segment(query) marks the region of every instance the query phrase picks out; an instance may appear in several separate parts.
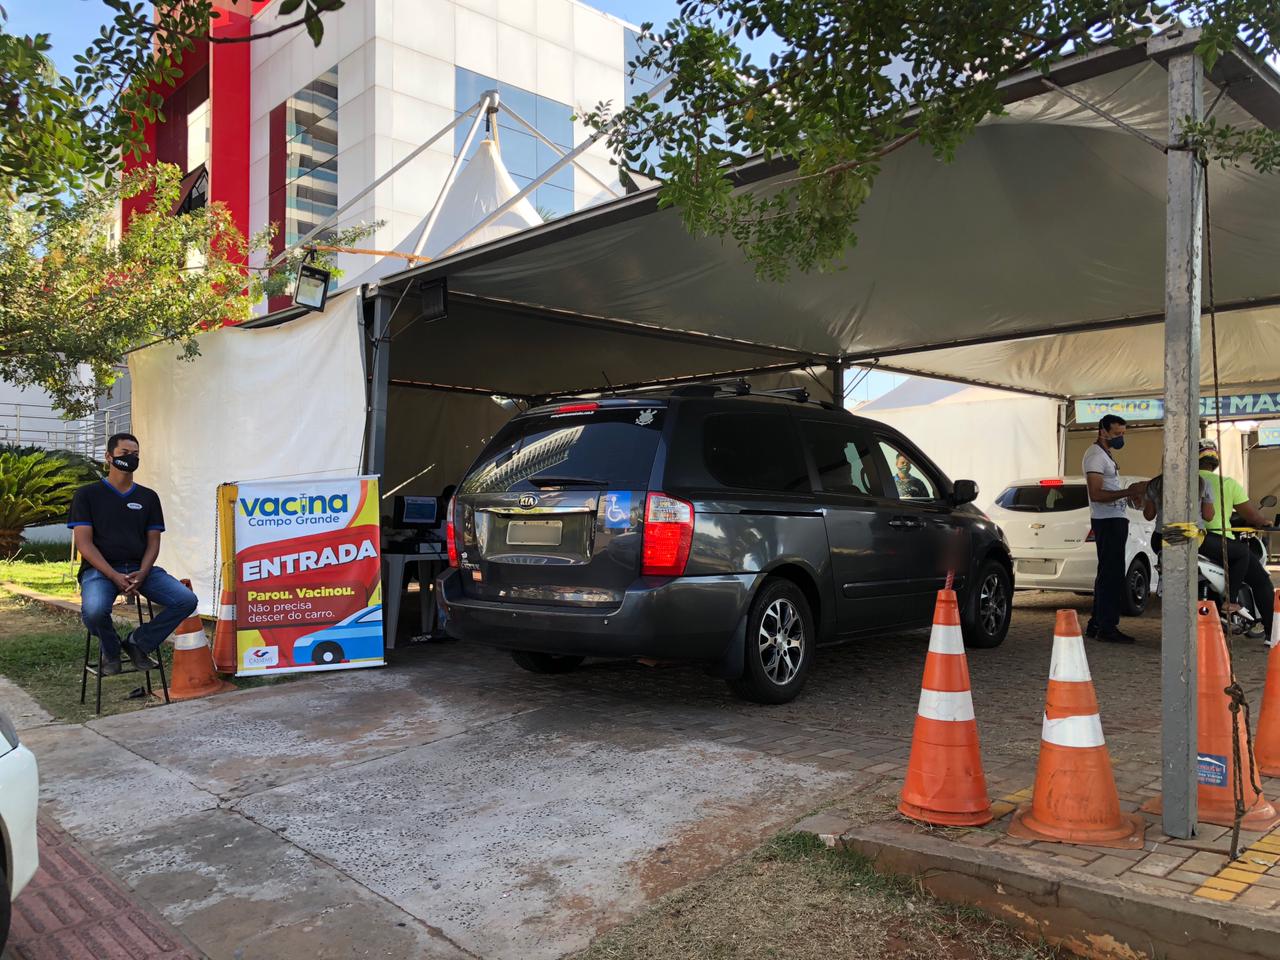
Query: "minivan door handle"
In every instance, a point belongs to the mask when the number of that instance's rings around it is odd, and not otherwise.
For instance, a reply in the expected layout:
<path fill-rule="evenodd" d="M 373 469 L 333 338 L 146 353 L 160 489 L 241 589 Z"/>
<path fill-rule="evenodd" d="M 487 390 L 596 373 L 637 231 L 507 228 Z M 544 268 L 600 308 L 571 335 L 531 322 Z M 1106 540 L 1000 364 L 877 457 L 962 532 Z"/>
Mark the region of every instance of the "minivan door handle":
<path fill-rule="evenodd" d="M 915 518 L 902 516 L 897 516 L 889 520 L 889 526 L 900 529 L 921 529 L 926 525 L 920 520 Z"/>

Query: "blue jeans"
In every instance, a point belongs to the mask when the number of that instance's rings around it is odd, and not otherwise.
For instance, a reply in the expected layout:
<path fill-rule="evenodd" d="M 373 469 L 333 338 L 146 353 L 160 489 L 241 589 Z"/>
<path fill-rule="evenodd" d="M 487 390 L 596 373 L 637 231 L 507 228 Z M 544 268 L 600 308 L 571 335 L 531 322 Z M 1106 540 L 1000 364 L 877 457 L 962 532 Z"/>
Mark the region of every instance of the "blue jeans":
<path fill-rule="evenodd" d="M 149 654 L 155 651 L 180 623 L 194 612 L 198 602 L 196 594 L 159 567 L 153 567 L 138 591 L 142 596 L 163 608 L 153 619 L 134 630 L 129 640 L 143 652 Z M 103 660 L 119 660 L 121 653 L 121 642 L 111 616 L 112 607 L 120 592 L 114 583 L 95 568 L 89 567 L 80 579 L 82 619 L 89 631 L 99 638 Z M 118 572 L 128 574 L 140 569 L 139 564 L 117 564 L 112 567 Z"/>

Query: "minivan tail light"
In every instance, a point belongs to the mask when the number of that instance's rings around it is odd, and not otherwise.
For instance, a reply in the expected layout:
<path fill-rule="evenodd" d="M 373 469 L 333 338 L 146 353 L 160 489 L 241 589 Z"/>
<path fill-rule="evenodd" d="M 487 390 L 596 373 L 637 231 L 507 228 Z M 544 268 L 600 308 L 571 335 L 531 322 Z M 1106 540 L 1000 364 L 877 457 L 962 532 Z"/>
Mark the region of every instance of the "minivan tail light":
<path fill-rule="evenodd" d="M 1039 481 L 1039 485 L 1045 487 L 1060 487 L 1064 485 L 1064 480 L 1059 478 L 1054 478 L 1052 479 L 1043 479 Z"/>
<path fill-rule="evenodd" d="M 1096 542 L 1096 537 L 1094 529 L 1091 527 L 1086 535 L 1085 542 L 1089 543 Z"/>
<path fill-rule="evenodd" d="M 649 493 L 646 502 L 642 555 L 642 574 L 654 576 L 683 576 L 690 552 L 694 523 L 694 507 L 689 502 L 660 493 Z"/>
<path fill-rule="evenodd" d="M 585 402 L 581 403 L 559 405 L 555 410 L 555 415 L 564 414 L 594 412 L 599 408 L 599 404 L 595 402 Z"/>
<path fill-rule="evenodd" d="M 446 535 L 449 566 L 455 568 L 459 567 L 459 553 L 457 545 L 455 522 L 456 500 L 451 500 L 447 507 L 447 514 Z"/>

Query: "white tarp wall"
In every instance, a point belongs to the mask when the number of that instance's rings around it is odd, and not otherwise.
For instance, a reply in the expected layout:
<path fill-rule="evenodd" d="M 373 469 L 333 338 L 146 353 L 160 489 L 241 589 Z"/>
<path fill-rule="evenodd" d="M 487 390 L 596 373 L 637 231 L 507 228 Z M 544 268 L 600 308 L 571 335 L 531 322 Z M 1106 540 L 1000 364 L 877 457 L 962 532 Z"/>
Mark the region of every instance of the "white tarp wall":
<path fill-rule="evenodd" d="M 884 422 L 903 432 L 943 469 L 951 479 L 974 479 L 979 487 L 978 506 L 985 510 L 1011 480 L 1058 474 L 1058 401 L 977 387 L 959 387 L 942 396 L 921 397 L 921 403 L 895 407 L 893 396 L 912 384 L 906 384 L 877 401 L 858 408 L 854 413 Z"/>
<path fill-rule="evenodd" d="M 174 345 L 160 345 L 129 355 L 129 368 L 133 384 L 133 429 L 143 450 L 137 481 L 158 491 L 167 523 L 159 562 L 170 574 L 191 579 L 203 613 L 213 613 L 219 599 L 214 593 L 216 566 L 215 495 L 220 482 L 294 478 L 355 476 L 360 474 L 366 400 L 360 339 L 361 323 L 358 295 L 351 293 L 333 298 L 325 312 L 266 329 L 224 328 L 200 338 L 201 356 L 185 362 Z"/>

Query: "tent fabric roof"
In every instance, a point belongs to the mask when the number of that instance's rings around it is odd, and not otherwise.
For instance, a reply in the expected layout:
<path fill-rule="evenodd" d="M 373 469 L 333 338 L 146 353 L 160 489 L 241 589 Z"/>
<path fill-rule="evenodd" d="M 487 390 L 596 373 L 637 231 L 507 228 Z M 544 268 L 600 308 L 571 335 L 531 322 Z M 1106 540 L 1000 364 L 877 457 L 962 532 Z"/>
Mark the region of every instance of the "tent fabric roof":
<path fill-rule="evenodd" d="M 439 213 L 419 252 L 425 257 L 438 257 L 460 240 L 489 214 L 515 196 L 520 190 L 503 163 L 496 142 L 486 138 L 479 143 L 473 155 L 466 161 L 441 201 Z M 463 250 L 540 225 L 544 222 L 528 199 L 524 198 L 491 223 L 469 236 L 461 246 Z M 383 257 L 352 282 L 342 285 L 353 287 L 380 279 L 402 269 L 404 261 L 394 257 Z M 429 218 L 429 213 L 392 249 L 402 253 L 415 253 Z"/>
<path fill-rule="evenodd" d="M 880 361 L 888 368 L 1061 396 L 1161 389 L 1163 348 L 1160 325 L 1113 329 L 1163 318 L 1166 158 L 1156 148 L 1033 77 L 1017 78 L 1007 86 L 1008 113 L 982 124 L 947 164 L 916 142 L 888 156 L 858 224 L 860 242 L 834 270 L 773 283 L 759 280 L 734 243 L 688 234 L 674 209 L 658 210 L 654 191 L 643 192 L 399 274 L 382 284 L 397 292 L 407 284 L 447 277 L 451 312 L 465 300 L 472 322 L 485 325 L 512 311 L 534 319 L 570 319 L 598 330 L 672 336 L 689 351 L 701 342 L 713 351 L 725 344 L 799 362 Z M 1275 378 L 1264 369 L 1280 340 L 1271 304 L 1280 304 L 1280 178 L 1215 167 L 1210 174 L 1216 297 L 1221 306 L 1255 305 L 1224 320 L 1240 344 L 1221 358 L 1224 383 Z M 1050 75 L 1073 93 L 1160 141 L 1168 138 L 1167 72 L 1142 45 L 1069 60 Z M 1253 125 L 1259 116 L 1280 127 L 1280 86 L 1268 69 L 1234 53 L 1217 70 L 1254 71 L 1246 82 L 1235 78 L 1213 114 L 1222 122 Z M 522 352 L 523 374 L 545 383 L 578 378 L 556 374 L 566 358 Z M 667 376 L 673 351 L 637 351 L 628 363 L 637 378 Z M 779 168 L 759 165 L 766 177 L 743 189 L 766 189 Z M 1210 83 L 1205 102 L 1214 102 L 1219 89 Z"/>

